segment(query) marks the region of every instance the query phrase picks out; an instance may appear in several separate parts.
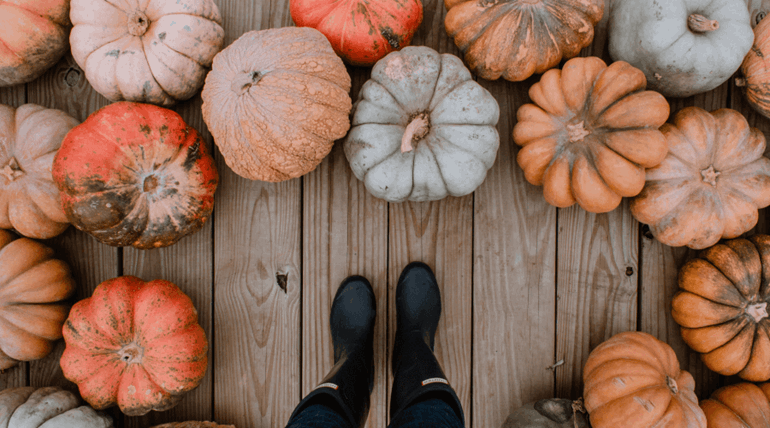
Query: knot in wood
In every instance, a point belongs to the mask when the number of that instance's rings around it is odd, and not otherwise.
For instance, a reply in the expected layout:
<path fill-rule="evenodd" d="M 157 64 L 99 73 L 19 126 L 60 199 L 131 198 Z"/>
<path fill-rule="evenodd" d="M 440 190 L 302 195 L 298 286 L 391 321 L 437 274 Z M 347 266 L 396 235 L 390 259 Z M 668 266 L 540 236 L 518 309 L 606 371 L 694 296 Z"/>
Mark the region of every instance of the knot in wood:
<path fill-rule="evenodd" d="M 721 173 L 714 169 L 713 164 L 708 168 L 701 171 L 702 181 L 716 187 L 716 182 L 717 178 Z"/>
<path fill-rule="evenodd" d="M 65 84 L 69 87 L 75 87 L 79 83 L 81 74 L 81 70 L 78 68 L 73 66 L 68 68 L 64 74 L 64 80 Z"/>
<path fill-rule="evenodd" d="M 585 128 L 584 121 L 580 121 L 579 123 L 571 124 L 567 124 L 566 127 L 568 134 L 568 138 L 570 142 L 576 142 L 581 141 L 587 136 L 591 133 Z"/>
<path fill-rule="evenodd" d="M 13 182 L 16 179 L 24 175 L 24 173 L 15 157 L 11 157 L 8 163 L 4 166 L 0 172 L 9 182 Z"/>
<path fill-rule="evenodd" d="M 150 22 L 147 16 L 141 11 L 138 10 L 131 13 L 128 18 L 128 31 L 130 35 L 137 36 L 141 36 L 145 34 L 149 26 Z"/>
<path fill-rule="evenodd" d="M 688 18 L 688 26 L 691 31 L 697 33 L 703 33 L 717 30 L 719 27 L 719 22 L 716 20 L 711 20 L 702 15 L 698 14 L 691 14 Z"/>
<path fill-rule="evenodd" d="M 249 88 L 258 83 L 264 75 L 258 71 L 254 71 L 252 72 L 239 74 L 233 81 L 231 85 L 231 90 L 240 96 L 247 92 Z"/>
<path fill-rule="evenodd" d="M 668 387 L 673 394 L 678 394 L 678 386 L 676 382 L 672 377 L 666 376 L 666 382 Z"/>
<path fill-rule="evenodd" d="M 130 365 L 135 363 L 140 365 L 142 362 L 144 349 L 134 342 L 132 342 L 126 345 L 118 351 L 118 355 L 122 362 Z"/>
<path fill-rule="evenodd" d="M 746 313 L 753 318 L 754 322 L 758 323 L 763 319 L 768 317 L 767 307 L 768 303 L 766 301 L 761 303 L 757 303 L 749 305 L 746 309 Z"/>
<path fill-rule="evenodd" d="M 402 138 L 401 151 L 403 153 L 412 151 L 414 148 L 414 143 L 418 142 L 428 134 L 430 130 L 430 121 L 427 113 L 420 113 L 413 118 L 407 126 Z"/>

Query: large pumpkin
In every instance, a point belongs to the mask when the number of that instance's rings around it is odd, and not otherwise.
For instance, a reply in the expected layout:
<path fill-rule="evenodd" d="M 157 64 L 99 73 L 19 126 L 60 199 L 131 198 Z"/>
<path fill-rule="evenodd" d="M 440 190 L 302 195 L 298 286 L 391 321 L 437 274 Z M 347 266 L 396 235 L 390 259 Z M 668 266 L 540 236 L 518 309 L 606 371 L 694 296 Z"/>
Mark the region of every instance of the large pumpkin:
<path fill-rule="evenodd" d="M 39 77 L 68 51 L 68 37 L 70 24 L 69 15 L 69 0 L 0 0 L 0 87 L 9 86 L 31 82 Z"/>
<path fill-rule="evenodd" d="M 767 307 L 770 300 L 770 288 L 766 287 L 770 279 L 770 236 L 758 235 L 747 239 L 729 240 L 709 248 L 683 266 L 679 274 L 679 291 L 672 301 L 672 313 L 675 321 L 680 325 L 683 338 L 690 347 L 701 353 L 704 363 L 712 370 L 724 375 L 738 374 L 741 378 L 752 381 L 765 381 L 770 379 L 770 321 Z"/>
<path fill-rule="evenodd" d="M 52 179 L 51 172 L 54 157 L 68 131 L 80 123 L 62 111 L 43 107 L 32 104 L 27 104 L 16 109 L 0 104 L 0 228 L 13 229 L 27 237 L 45 239 L 58 235 L 68 227 L 68 220 L 62 208 L 58 189 Z"/>
<path fill-rule="evenodd" d="M 745 96 L 751 106 L 757 111 L 766 117 L 770 117 L 770 60 L 765 56 L 770 54 L 770 19 L 762 19 L 754 29 L 755 36 L 754 43 L 752 48 L 745 57 L 741 66 L 741 72 L 743 77 L 736 79 L 736 85 L 742 88 Z M 764 12 L 758 12 L 760 16 Z"/>
<path fill-rule="evenodd" d="M 609 51 L 612 59 L 626 61 L 643 71 L 647 78 L 650 88 L 670 97 L 685 97 L 711 90 L 722 84 L 736 72 L 747 52 L 751 49 L 754 36 L 751 28 L 749 14 L 744 0 L 709 0 L 694 2 L 687 0 L 615 0 L 611 11 L 609 35 Z"/>
<path fill-rule="evenodd" d="M 76 303 L 73 307 L 63 329 L 66 346 L 60 362 L 64 376 L 78 385 L 81 396 L 97 410 L 117 404 L 122 412 L 130 416 L 142 415 L 152 410 L 162 411 L 175 406 L 183 395 L 199 385 L 206 371 L 208 345 L 204 331 L 198 323 L 196 310 L 190 298 L 171 282 L 160 280 L 145 282 L 133 276 L 123 276 L 100 283 L 91 297 Z"/>
<path fill-rule="evenodd" d="M 714 392 L 709 399 L 701 401 L 700 405 L 706 416 L 708 423 L 708 428 L 770 428 L 770 388 L 770 384 L 756 385 L 749 383 L 740 383 L 721 388 Z"/>
<path fill-rule="evenodd" d="M 499 117 L 499 107 L 492 95 L 474 80 L 459 58 L 449 54 L 441 54 L 427 47 L 407 47 L 400 51 L 391 53 L 376 64 L 368 81 L 362 87 L 352 121 L 352 128 L 344 144 L 345 152 L 354 173 L 373 195 L 391 202 L 436 200 L 449 196 L 461 196 L 473 192 L 481 183 L 494 162 L 499 144 L 499 136 L 495 127 Z"/>
<path fill-rule="evenodd" d="M 199 90 L 214 56 L 221 49 L 224 39 L 221 16 L 213 0 L 146 0 L 142 1 L 72 0 L 70 17 L 74 26 L 70 38 L 73 57 L 85 73 L 89 82 L 100 94 L 113 101 L 125 100 L 150 103 L 168 106 L 191 97 Z"/>
<path fill-rule="evenodd" d="M 642 190 L 645 182 L 645 169 L 659 164 L 665 157 L 667 150 L 664 138 L 658 129 L 668 118 L 669 106 L 664 97 L 654 91 L 645 91 L 646 79 L 642 72 L 624 62 L 615 62 L 608 67 L 599 57 L 573 58 L 566 62 L 562 70 L 549 70 L 529 89 L 529 95 L 534 104 L 524 104 L 517 112 L 518 121 L 513 130 L 513 140 L 523 148 L 518 152 L 517 161 L 523 170 L 527 181 L 535 185 L 542 185 L 546 201 L 558 207 L 567 207 L 576 203 L 589 212 L 607 212 L 616 208 L 623 197 L 634 196 Z"/>
<path fill-rule="evenodd" d="M 20 361 L 29 361 L 43 358 L 52 351 L 54 342 L 62 337 L 62 326 L 69 310 L 69 305 L 65 301 L 75 292 L 75 285 L 68 266 L 63 261 L 53 258 L 53 250 L 35 241 L 25 238 L 16 239 L 15 235 L 0 229 L 0 371 L 15 366 Z"/>
<path fill-rule="evenodd" d="M 112 420 L 109 416 L 98 413 L 88 406 L 79 406 L 80 400 L 72 393 L 57 387 L 47 387 L 36 389 L 33 386 L 7 389 L 0 391 L 0 428 L 113 428 Z"/>
<path fill-rule="evenodd" d="M 408 45 L 411 41 L 412 37 L 422 21 L 423 14 L 422 1 L 415 0 L 291 0 L 290 5 L 291 16 L 298 27 L 314 27 L 327 37 L 336 53 L 349 64 L 363 66 L 370 66 L 387 54 Z"/>
<path fill-rule="evenodd" d="M 320 32 L 311 28 L 286 27 L 246 33 L 216 56 L 211 73 L 207 77 L 203 92 L 203 116 L 226 163 L 236 174 L 249 179 L 276 182 L 298 177 L 312 171 L 330 151 L 335 140 L 344 137 L 350 125 L 348 116 L 351 108 L 350 91 L 351 81 L 343 63 Z"/>
<path fill-rule="evenodd" d="M 145 249 L 171 245 L 183 237 L 199 230 L 211 215 L 218 178 L 216 167 L 204 140 L 173 111 L 151 105 L 123 102 L 110 105 L 94 113 L 83 123 L 68 134 L 54 160 L 53 177 L 61 192 L 62 203 L 69 221 L 79 229 L 89 233 L 104 243 L 116 246 L 132 246 Z"/>
<path fill-rule="evenodd" d="M 585 407 L 590 416 L 590 424 L 594 428 L 706 428 L 706 416 L 698 405 L 698 400 L 694 392 L 695 382 L 690 373 L 680 369 L 676 355 L 670 346 L 643 332 L 623 332 L 616 335 L 598 346 L 590 353 L 583 370 Z"/>
<path fill-rule="evenodd" d="M 652 233 L 660 242 L 672 246 L 686 246 L 696 249 L 702 249 L 712 245 L 722 238 L 734 238 L 751 229 L 758 221 L 758 209 L 770 205 L 770 159 L 764 157 L 765 137 L 757 128 L 750 128 L 745 118 L 735 110 L 722 109 L 709 113 L 697 107 L 688 107 L 677 113 L 672 124 L 665 124 L 661 129 L 666 139 L 669 153 L 660 165 L 647 171 L 645 188 L 630 204 L 631 212 L 638 221 L 649 225 Z"/>
<path fill-rule="evenodd" d="M 445 19 L 446 31 L 463 53 L 470 69 L 481 77 L 492 80 L 501 77 L 511 81 L 521 81 L 535 73 L 541 73 L 558 65 L 562 58 L 571 58 L 577 55 L 581 49 L 591 44 L 594 36 L 594 27 L 603 17 L 605 0 L 444 0 L 448 12 Z"/>

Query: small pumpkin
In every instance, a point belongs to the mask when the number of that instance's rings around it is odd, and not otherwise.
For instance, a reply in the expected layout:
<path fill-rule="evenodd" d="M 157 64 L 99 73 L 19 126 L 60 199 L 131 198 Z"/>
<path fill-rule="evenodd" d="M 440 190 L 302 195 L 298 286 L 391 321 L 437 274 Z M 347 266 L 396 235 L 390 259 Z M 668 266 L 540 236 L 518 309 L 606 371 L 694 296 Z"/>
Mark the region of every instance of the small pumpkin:
<path fill-rule="evenodd" d="M 80 400 L 72 393 L 57 387 L 45 387 L 37 389 L 33 387 L 22 387 L 7 389 L 0 391 L 0 428 L 113 428 L 112 420 L 108 415 L 104 415 L 87 406 L 80 406 Z"/>
<path fill-rule="evenodd" d="M 767 307 L 770 300 L 770 289 L 767 285 L 770 281 L 770 236 L 758 235 L 747 239 L 737 239 L 725 241 L 704 251 L 681 268 L 678 279 L 680 290 L 672 301 L 672 314 L 675 321 L 680 325 L 683 339 L 691 348 L 700 353 L 703 361 L 711 370 L 724 375 L 738 375 L 742 378 L 751 381 L 765 381 L 770 379 L 770 321 Z"/>
<path fill-rule="evenodd" d="M 675 353 L 669 345 L 646 333 L 640 332 L 624 332 L 615 335 L 595 348 L 589 355 L 583 370 L 585 408 L 589 413 L 591 426 L 595 428 L 651 428 L 655 427 L 706 428 L 706 419 L 694 392 L 695 382 L 691 374 L 681 369 Z"/>
<path fill-rule="evenodd" d="M 59 192 L 51 176 L 51 170 L 54 157 L 66 134 L 80 123 L 63 111 L 45 108 L 34 104 L 26 104 L 17 109 L 0 104 L 0 228 L 14 229 L 22 235 L 33 238 L 44 239 L 53 237 L 63 232 L 69 225 L 67 218 L 61 206 Z"/>
<path fill-rule="evenodd" d="M 591 44 L 594 36 L 594 27 L 603 17 L 605 0 L 555 0 L 543 1 L 521 0 L 443 0 L 448 11 L 445 20 L 446 31 L 463 53 L 470 69 L 484 79 L 495 80 L 501 76 L 510 81 L 521 81 L 536 73 L 541 73 L 558 65 L 562 58 L 568 59 L 577 55 L 581 49 Z"/>
<path fill-rule="evenodd" d="M 226 163 L 237 174 L 248 179 L 278 182 L 301 176 L 313 170 L 330 151 L 335 140 L 343 137 L 349 128 L 350 95 L 351 80 L 342 61 L 333 51 L 327 39 L 317 29 L 286 27 L 246 33 L 216 56 L 202 93 L 203 103 L 203 116 Z"/>
<path fill-rule="evenodd" d="M 450 54 L 441 54 L 427 47 L 407 47 L 380 60 L 373 68 L 370 79 L 362 87 L 352 119 L 352 128 L 344 144 L 345 154 L 356 177 L 364 182 L 368 191 L 377 197 L 391 202 L 436 200 L 449 196 L 461 196 L 473 192 L 483 181 L 489 168 L 493 165 L 499 144 L 499 136 L 495 126 L 499 117 L 499 107 L 492 95 L 475 81 L 460 59 Z"/>
<path fill-rule="evenodd" d="M 194 128 L 187 125 L 177 113 L 157 106 L 126 102 L 112 104 L 95 112 L 82 124 L 73 129 L 65 138 L 53 164 L 53 177 L 61 193 L 62 204 L 68 220 L 80 230 L 87 232 L 105 244 L 116 246 L 132 246 L 145 249 L 171 245 L 183 237 L 199 230 L 211 215 L 218 178 L 216 167 L 205 142 Z"/>
<path fill-rule="evenodd" d="M 745 57 L 741 66 L 741 73 L 743 76 L 736 79 L 736 86 L 742 88 L 744 94 L 750 105 L 761 114 L 766 117 L 770 117 L 770 63 L 765 55 L 770 55 L 770 19 L 766 20 L 761 20 L 754 29 L 755 36 L 754 43 L 752 48 Z"/>
<path fill-rule="evenodd" d="M 748 231 L 758 222 L 758 209 L 770 205 L 770 159 L 764 157 L 765 137 L 758 129 L 749 127 L 747 120 L 736 110 L 722 109 L 709 113 L 697 107 L 688 107 L 676 113 L 672 124 L 665 124 L 661 129 L 667 142 L 669 153 L 659 166 L 647 170 L 645 189 L 630 203 L 631 213 L 639 222 L 649 225 L 651 233 L 661 242 L 670 246 L 687 246 L 694 249 L 702 249 L 713 245 L 721 238 L 732 239 Z"/>
<path fill-rule="evenodd" d="M 723 387 L 714 392 L 709 399 L 702 400 L 700 405 L 704 412 L 708 421 L 708 428 L 770 428 L 770 384 L 756 385 L 749 383 L 741 383 Z"/>
<path fill-rule="evenodd" d="M 38 78 L 48 69 L 57 63 L 68 50 L 68 37 L 70 29 L 69 10 L 70 0 L 0 0 L 0 87 L 6 87 L 30 82 Z"/>
<path fill-rule="evenodd" d="M 14 234 L 0 229 L 0 371 L 17 365 L 21 361 L 29 361 L 43 358 L 52 351 L 54 342 L 62 337 L 62 326 L 69 310 L 69 305 L 65 301 L 75 292 L 75 284 L 66 263 L 53 257 L 53 250 L 45 245 L 27 238 L 16 239 Z"/>
<path fill-rule="evenodd" d="M 665 158 L 667 150 L 665 140 L 658 129 L 669 116 L 669 105 L 663 96 L 653 91 L 646 91 L 646 79 L 641 71 L 622 61 L 607 66 L 601 59 L 594 57 L 567 60 L 562 69 L 549 70 L 529 89 L 529 95 L 534 104 L 524 104 L 517 112 L 517 123 L 513 130 L 513 140 L 523 148 L 518 152 L 517 161 L 530 184 L 542 185 L 545 200 L 556 207 L 568 207 L 576 203 L 589 212 L 607 212 L 616 208 L 624 197 L 638 195 L 645 183 L 645 169 L 657 165 Z"/>
<path fill-rule="evenodd" d="M 684 0 L 614 0 L 609 23 L 609 51 L 612 59 L 625 61 L 642 70 L 647 78 L 650 89 L 657 91 L 668 97 L 685 97 L 711 90 L 719 86 L 733 75 L 751 48 L 754 37 L 750 23 L 750 17 L 744 0 L 710 0 L 695 2 Z"/>
<path fill-rule="evenodd" d="M 70 36 L 73 58 L 85 72 L 86 77 L 95 90 L 112 101 L 127 100 L 169 106 L 178 101 L 191 98 L 200 89 L 213 58 L 222 47 L 224 40 L 221 15 L 213 0 L 147 0 L 139 2 L 118 2 L 109 0 L 72 0 L 70 17 L 74 26 Z"/>
<path fill-rule="evenodd" d="M 64 377 L 78 385 L 81 396 L 96 409 L 103 409 L 117 404 L 122 412 L 129 416 L 140 416 L 152 410 L 162 411 L 174 407 L 185 394 L 198 386 L 206 373 L 208 345 L 204 331 L 198 323 L 196 310 L 190 298 L 171 282 L 160 280 L 146 282 L 132 276 L 123 276 L 100 283 L 91 297 L 78 302 L 73 307 L 63 329 L 66 346 L 60 361 Z"/>
<path fill-rule="evenodd" d="M 583 405 L 582 400 L 575 401 L 564 399 L 544 399 L 536 402 L 527 403 L 510 414 L 503 424 L 502 428 L 589 428 L 588 418 Z"/>
<path fill-rule="evenodd" d="M 153 427 L 154 428 L 235 428 L 235 425 L 221 425 L 211 422 L 205 422 L 190 421 L 186 422 L 177 422 L 164 424 Z"/>
<path fill-rule="evenodd" d="M 319 30 L 330 42 L 335 52 L 347 63 L 360 66 L 370 66 L 387 54 L 408 45 L 423 19 L 423 9 L 421 0 L 290 0 L 290 14 L 298 27 L 310 27 Z"/>

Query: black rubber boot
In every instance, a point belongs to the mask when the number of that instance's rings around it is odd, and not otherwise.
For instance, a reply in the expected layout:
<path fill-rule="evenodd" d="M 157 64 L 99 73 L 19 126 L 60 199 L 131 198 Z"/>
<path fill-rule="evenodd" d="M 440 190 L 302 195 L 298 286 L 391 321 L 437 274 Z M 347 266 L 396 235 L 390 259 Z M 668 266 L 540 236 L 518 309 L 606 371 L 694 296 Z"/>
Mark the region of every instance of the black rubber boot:
<path fill-rule="evenodd" d="M 331 309 L 330 326 L 334 349 L 335 364 L 319 385 L 298 404 L 291 417 L 290 421 L 305 408 L 314 404 L 326 404 L 341 411 L 352 427 L 363 427 L 368 415 L 374 378 L 373 341 L 376 307 L 375 296 L 369 281 L 360 276 L 351 276 L 342 282 L 337 292 Z"/>
<path fill-rule="evenodd" d="M 459 399 L 447 380 L 433 353 L 434 347 L 434 338 L 441 314 L 441 304 L 440 291 L 435 277 L 430 267 L 420 262 L 411 262 L 402 272 L 397 286 L 396 297 L 397 326 L 393 354 L 393 363 L 394 382 L 392 387 L 390 413 L 391 423 L 397 419 L 402 410 L 415 402 L 428 398 L 439 398 L 446 402 L 455 412 L 461 421 L 465 420 Z"/>

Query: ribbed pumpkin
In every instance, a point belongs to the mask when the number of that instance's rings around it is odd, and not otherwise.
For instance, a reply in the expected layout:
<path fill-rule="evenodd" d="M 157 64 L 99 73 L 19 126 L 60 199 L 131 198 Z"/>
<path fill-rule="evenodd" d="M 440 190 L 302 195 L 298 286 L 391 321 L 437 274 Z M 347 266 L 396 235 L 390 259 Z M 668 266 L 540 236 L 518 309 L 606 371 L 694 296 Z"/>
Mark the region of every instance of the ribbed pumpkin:
<path fill-rule="evenodd" d="M 758 129 L 749 127 L 747 120 L 736 110 L 722 109 L 709 113 L 697 107 L 688 107 L 677 113 L 672 124 L 665 124 L 661 129 L 666 139 L 669 153 L 660 165 L 647 171 L 645 189 L 630 203 L 631 212 L 639 222 L 649 225 L 651 233 L 662 243 L 672 246 L 686 246 L 696 249 L 702 249 L 712 245 L 722 238 L 734 238 L 751 229 L 758 221 L 758 209 L 770 205 L 770 159 L 764 157 L 765 137 Z"/>
<path fill-rule="evenodd" d="M 770 59 L 766 56 L 770 54 L 770 19 L 762 19 L 754 29 L 755 36 L 753 46 L 746 55 L 741 66 L 741 71 L 742 77 L 736 79 L 736 85 L 742 88 L 745 96 L 749 103 L 753 108 L 764 116 L 770 118 Z"/>
<path fill-rule="evenodd" d="M 596 428 L 706 428 L 706 416 L 698 405 L 698 400 L 694 392 L 695 382 L 691 374 L 681 369 L 673 348 L 649 334 L 641 332 L 623 332 L 616 335 L 598 346 L 590 353 L 583 370 L 585 408 L 589 412 L 591 427 Z"/>
<path fill-rule="evenodd" d="M 30 82 L 36 79 L 57 62 L 69 50 L 68 39 L 70 26 L 69 13 L 70 0 L 0 0 L 0 87 L 10 86 Z"/>
<path fill-rule="evenodd" d="M 9 388 L 0 392 L 0 428 L 113 428 L 112 420 L 109 416 L 98 413 L 88 406 L 79 406 L 80 400 L 72 393 L 57 387 L 45 387 L 37 389 L 33 387 Z"/>
<path fill-rule="evenodd" d="M 171 282 L 160 280 L 145 282 L 133 276 L 123 276 L 100 283 L 91 297 L 75 303 L 63 328 L 66 347 L 60 362 L 64 377 L 78 385 L 81 396 L 96 409 L 103 409 L 117 404 L 122 412 L 130 416 L 143 415 L 152 410 L 163 411 L 175 406 L 183 395 L 199 385 L 206 372 L 208 345 L 204 331 L 198 323 L 196 310 L 190 298 Z"/>
<path fill-rule="evenodd" d="M 708 428 L 770 428 L 770 384 L 755 385 L 750 383 L 740 383 L 721 388 L 714 392 L 709 399 L 701 401 L 700 405 L 706 416 L 708 423 Z"/>
<path fill-rule="evenodd" d="M 40 239 L 48 239 L 61 233 L 70 225 L 62 208 L 59 192 L 51 176 L 51 170 L 54 157 L 66 134 L 80 122 L 61 111 L 31 104 L 27 104 L 16 109 L 0 104 L 0 228 L 13 229 L 25 236 Z"/>
<path fill-rule="evenodd" d="M 286 27 L 246 33 L 216 56 L 202 93 L 203 103 L 203 116 L 226 163 L 237 174 L 248 179 L 276 182 L 301 176 L 313 170 L 330 151 L 335 140 L 344 137 L 350 125 L 348 116 L 352 106 L 349 94 L 351 81 L 343 63 L 320 32 L 311 28 Z"/>
<path fill-rule="evenodd" d="M 511 81 L 521 81 L 535 73 L 541 73 L 558 65 L 562 58 L 571 58 L 577 55 L 581 49 L 591 44 L 594 36 L 594 27 L 603 17 L 605 0 L 550 0 L 546 1 L 520 0 L 444 0 L 448 12 L 445 19 L 446 31 L 463 53 L 470 69 L 483 78 L 493 80 L 502 77 Z"/>
<path fill-rule="evenodd" d="M 69 221 L 79 229 L 89 233 L 105 244 L 116 246 L 132 246 L 145 249 L 171 245 L 183 237 L 199 230 L 211 215 L 218 178 L 216 167 L 204 140 L 173 111 L 151 105 L 123 102 L 112 104 L 94 113 L 83 123 L 68 134 L 54 160 L 53 177 L 61 192 L 62 203 Z"/>
<path fill-rule="evenodd" d="M 60 260 L 53 258 L 53 250 L 45 245 L 27 238 L 16 239 L 16 235 L 0 229 L 0 371 L 15 366 L 20 361 L 29 361 L 43 358 L 52 351 L 54 342 L 62 337 L 62 326 L 69 311 L 69 304 L 65 302 L 75 291 L 75 284 L 67 264 Z"/>
<path fill-rule="evenodd" d="M 646 79 L 641 71 L 622 61 L 616 62 L 608 66 L 598 57 L 570 59 L 561 70 L 556 69 L 545 72 L 540 81 L 530 88 L 529 95 L 534 104 L 524 104 L 517 112 L 518 121 L 513 130 L 513 140 L 522 147 L 516 158 L 529 183 L 542 186 L 546 201 L 558 207 L 567 207 L 576 203 L 589 212 L 607 212 L 616 208 L 624 197 L 638 195 L 645 183 L 645 170 L 658 164 L 665 158 L 667 150 L 664 137 L 658 129 L 668 118 L 669 106 L 664 97 L 654 91 L 645 91 Z"/>
<path fill-rule="evenodd" d="M 198 93 L 213 58 L 223 45 L 224 33 L 221 16 L 213 0 L 146 0 L 142 1 L 72 0 L 70 17 L 74 26 L 70 38 L 73 57 L 85 73 L 89 82 L 100 94 L 113 101 L 127 100 L 169 106 L 180 100 L 185 100 Z"/>
<path fill-rule="evenodd" d="M 725 241 L 704 251 L 696 258 L 687 262 L 681 269 L 679 275 L 679 290 L 672 302 L 672 313 L 675 321 L 680 325 L 683 338 L 690 347 L 701 353 L 704 363 L 712 370 L 724 375 L 738 374 L 741 378 L 752 381 L 765 381 L 770 379 L 770 321 L 767 308 L 770 296 L 770 236 L 759 235 L 746 239 L 738 239 Z"/>
<path fill-rule="evenodd" d="M 327 37 L 336 53 L 349 64 L 363 66 L 370 66 L 389 53 L 409 45 L 414 34 L 422 21 L 423 9 L 421 0 L 291 0 L 290 5 L 291 16 L 297 26 L 315 28 Z"/>

